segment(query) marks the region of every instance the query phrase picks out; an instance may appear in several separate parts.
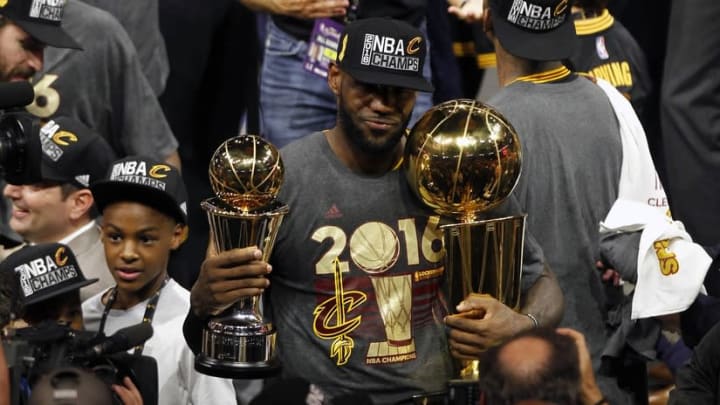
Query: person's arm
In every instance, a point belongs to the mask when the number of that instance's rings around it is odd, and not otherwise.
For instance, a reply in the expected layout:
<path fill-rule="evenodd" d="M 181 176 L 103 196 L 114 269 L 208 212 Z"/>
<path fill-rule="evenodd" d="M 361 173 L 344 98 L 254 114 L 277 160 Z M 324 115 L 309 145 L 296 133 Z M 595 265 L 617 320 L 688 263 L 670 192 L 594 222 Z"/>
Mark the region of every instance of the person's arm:
<path fill-rule="evenodd" d="M 183 326 L 185 339 L 195 354 L 199 350 L 202 328 L 206 319 L 222 312 L 244 297 L 261 295 L 270 282 L 266 277 L 271 271 L 271 267 L 260 259 L 262 255 L 261 251 L 255 247 L 228 250 L 220 253 L 214 253 L 210 248 L 207 257 L 203 263 L 197 279 L 191 290 L 191 295 L 190 299 L 191 307 Z"/>
<path fill-rule="evenodd" d="M 558 328 L 557 333 L 571 337 L 575 342 L 577 348 L 581 381 L 580 392 L 581 400 L 583 405 L 610 405 L 604 396 L 596 382 L 595 375 L 593 369 L 592 362 L 585 338 L 580 332 L 567 328 Z"/>
<path fill-rule="evenodd" d="M 449 338 L 451 352 L 456 358 L 467 359 L 476 359 L 488 348 L 498 344 L 516 334 L 535 327 L 535 319 L 541 327 L 554 327 L 558 325 L 562 317 L 564 306 L 563 295 L 556 278 L 546 266 L 544 270 L 524 296 L 520 311 L 517 312 L 487 294 L 471 294 L 462 302 L 457 307 L 458 314 L 446 317 L 445 322 L 450 329 Z"/>
<path fill-rule="evenodd" d="M 114 384 L 111 386 L 112 390 L 116 393 L 121 400 L 124 405 L 143 405 L 143 400 L 139 391 L 130 378 L 126 376 L 123 379 L 123 385 Z"/>
<path fill-rule="evenodd" d="M 334 17 L 345 15 L 350 0 L 246 0 L 238 0 L 244 5 L 254 11 L 290 16 L 303 19 L 310 19 Z"/>
<path fill-rule="evenodd" d="M 454 15 L 461 20 L 470 23 L 481 21 L 484 9 L 485 0 L 448 0 L 449 7 L 448 12 Z"/>
<path fill-rule="evenodd" d="M 564 311 L 564 296 L 554 273 L 545 265 L 543 272 L 534 284 L 522 298 L 521 314 L 531 314 L 538 322 L 538 327 L 557 327 L 562 319 Z"/>

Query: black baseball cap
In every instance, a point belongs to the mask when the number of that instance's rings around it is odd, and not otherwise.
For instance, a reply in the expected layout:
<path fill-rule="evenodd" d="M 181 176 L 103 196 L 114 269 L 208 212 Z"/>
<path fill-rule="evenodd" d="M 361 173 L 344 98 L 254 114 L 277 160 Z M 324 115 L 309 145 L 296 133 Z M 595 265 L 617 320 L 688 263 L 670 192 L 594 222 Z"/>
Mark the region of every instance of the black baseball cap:
<path fill-rule="evenodd" d="M 512 55 L 527 59 L 541 61 L 556 61 L 566 59 L 574 54 L 578 41 L 571 12 L 572 0 L 490 0 L 489 5 L 491 12 L 494 31 L 501 45 Z"/>
<path fill-rule="evenodd" d="M 187 224 L 187 193 L 180 172 L 174 167 L 166 163 L 144 156 L 130 156 L 114 162 L 103 180 L 93 183 L 90 188 L 98 208 L 102 211 L 109 204 L 120 201 L 134 201 L 151 207 L 175 219 L 180 223 Z"/>
<path fill-rule="evenodd" d="M 62 27 L 61 24 L 62 18 L 66 4 L 66 0 L 0 0 L 0 14 L 5 16 L 37 40 L 47 45 L 59 48 L 83 49 Z"/>
<path fill-rule="evenodd" d="M 0 262 L 0 272 L 14 272 L 19 281 L 20 293 L 24 305 L 30 305 L 41 302 L 58 295 L 85 287 L 98 281 L 98 278 L 86 279 L 81 270 L 74 254 L 68 246 L 58 243 L 48 243 L 44 244 L 28 245 L 8 256 L 4 261 Z"/>
<path fill-rule="evenodd" d="M 426 59 L 427 47 L 426 40 L 422 32 L 406 22 L 389 18 L 368 18 L 354 21 L 348 24 L 341 35 L 339 49 L 336 62 L 341 69 L 357 80 L 366 83 L 393 86 L 428 92 L 433 91 L 433 86 L 423 75 L 423 69 Z"/>
<path fill-rule="evenodd" d="M 114 152 L 105 139 L 78 121 L 68 117 L 57 117 L 46 122 L 34 117 L 38 121 L 27 126 L 31 141 L 26 144 L 27 149 L 25 167 L 23 171 L 6 174 L 5 178 L 8 183 L 17 185 L 26 184 L 35 184 L 47 181 L 72 184 L 79 188 L 88 188 L 91 182 L 102 179 L 115 158 Z"/>

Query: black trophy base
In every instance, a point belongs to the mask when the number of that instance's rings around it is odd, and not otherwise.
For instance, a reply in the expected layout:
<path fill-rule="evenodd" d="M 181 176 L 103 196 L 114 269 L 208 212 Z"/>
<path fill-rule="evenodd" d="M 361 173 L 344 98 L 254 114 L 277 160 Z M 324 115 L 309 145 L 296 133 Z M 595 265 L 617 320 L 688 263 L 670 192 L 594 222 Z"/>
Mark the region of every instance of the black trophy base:
<path fill-rule="evenodd" d="M 452 405 L 464 405 L 477 404 L 480 398 L 479 383 L 478 379 L 453 379 L 448 381 L 448 391 L 447 404 Z"/>
<path fill-rule="evenodd" d="M 281 370 L 280 362 L 276 360 L 271 360 L 266 362 L 248 363 L 243 363 L 228 361 L 220 361 L 211 358 L 201 353 L 196 356 L 195 363 L 195 370 L 203 374 L 222 378 L 239 379 L 261 379 L 271 377 L 277 375 Z"/>

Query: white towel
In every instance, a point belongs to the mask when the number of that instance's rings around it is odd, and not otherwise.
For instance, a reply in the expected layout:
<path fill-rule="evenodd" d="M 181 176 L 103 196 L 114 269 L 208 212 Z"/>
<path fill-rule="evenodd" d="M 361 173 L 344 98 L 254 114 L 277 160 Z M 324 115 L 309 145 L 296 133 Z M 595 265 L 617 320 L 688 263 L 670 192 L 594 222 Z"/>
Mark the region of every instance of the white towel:
<path fill-rule="evenodd" d="M 637 266 L 637 279 L 632 300 L 631 320 L 681 312 L 688 308 L 699 293 L 705 293 L 703 281 L 712 260 L 701 246 L 693 242 L 680 221 L 675 221 L 644 203 L 628 200 L 617 200 L 605 220 L 601 224 L 601 233 L 642 231 L 638 249 Z"/>
<path fill-rule="evenodd" d="M 700 292 L 704 293 L 703 281 L 711 260 L 703 248 L 694 243 L 681 222 L 673 221 L 666 206 L 667 198 L 656 172 L 649 150 L 645 133 L 629 101 L 608 82 L 598 79 L 598 86 L 604 90 L 614 109 L 619 125 L 623 149 L 623 157 L 618 198 L 600 227 L 601 233 L 642 231 L 639 245 L 637 263 L 637 277 L 632 304 L 631 319 L 643 318 L 680 312 L 688 308 Z"/>
<path fill-rule="evenodd" d="M 649 149 L 645 132 L 629 101 L 611 84 L 601 79 L 597 79 L 597 84 L 606 94 L 613 108 L 618 121 L 621 136 L 623 156 L 618 198 L 643 202 L 663 213 L 669 215 L 666 195 L 656 171 Z"/>

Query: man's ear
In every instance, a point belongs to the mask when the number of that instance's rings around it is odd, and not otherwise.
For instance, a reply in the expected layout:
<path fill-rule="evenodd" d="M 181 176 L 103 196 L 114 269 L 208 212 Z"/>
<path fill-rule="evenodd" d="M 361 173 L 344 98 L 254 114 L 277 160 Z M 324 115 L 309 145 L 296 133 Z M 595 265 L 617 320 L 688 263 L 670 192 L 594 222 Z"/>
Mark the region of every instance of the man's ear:
<path fill-rule="evenodd" d="M 71 204 L 71 209 L 69 214 L 71 219 L 76 220 L 80 219 L 85 215 L 90 215 L 90 212 L 94 204 L 94 199 L 90 190 L 85 188 L 84 189 L 80 189 L 73 192 L 68 196 Z"/>
<path fill-rule="evenodd" d="M 331 90 L 336 96 L 339 95 L 340 89 L 341 76 L 341 72 L 338 66 L 334 62 L 329 64 L 328 71 L 328 84 Z"/>
<path fill-rule="evenodd" d="M 186 224 L 176 223 L 173 230 L 173 235 L 171 243 L 171 250 L 175 250 L 179 248 L 187 239 L 189 234 L 189 228 Z"/>

